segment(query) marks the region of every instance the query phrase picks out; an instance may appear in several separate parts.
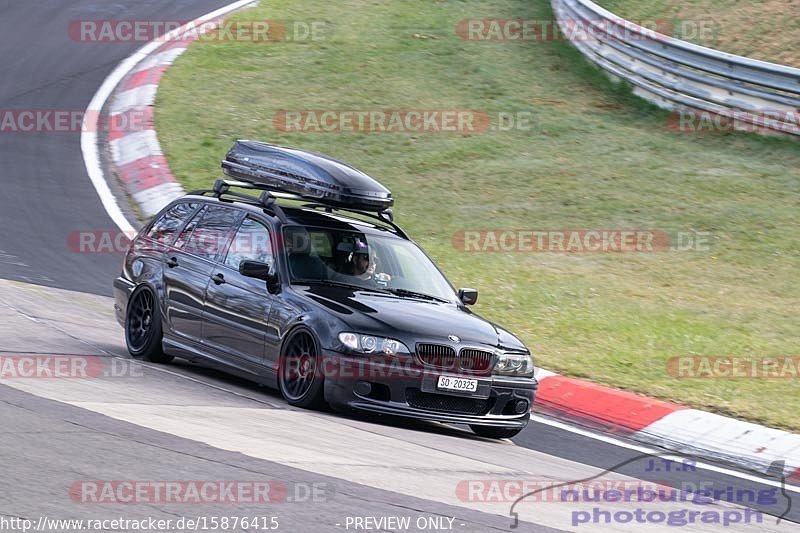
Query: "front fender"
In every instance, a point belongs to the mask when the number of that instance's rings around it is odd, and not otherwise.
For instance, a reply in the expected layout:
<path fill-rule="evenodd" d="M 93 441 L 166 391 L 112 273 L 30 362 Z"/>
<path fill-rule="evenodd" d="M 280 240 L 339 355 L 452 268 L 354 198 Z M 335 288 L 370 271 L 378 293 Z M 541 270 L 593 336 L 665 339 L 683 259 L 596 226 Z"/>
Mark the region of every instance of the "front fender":
<path fill-rule="evenodd" d="M 299 327 L 303 326 L 312 331 L 319 345 L 322 350 L 331 350 L 338 346 L 338 334 L 343 331 L 347 330 L 346 325 L 342 322 L 331 318 L 323 313 L 313 312 L 298 316 L 287 325 L 281 340 L 282 346 L 293 331 Z"/>
<path fill-rule="evenodd" d="M 347 330 L 347 324 L 324 309 L 319 308 L 314 302 L 295 294 L 285 291 L 286 298 L 283 302 L 280 309 L 275 310 L 278 329 L 281 333 L 280 344 L 282 348 L 288 336 L 298 327 L 304 326 L 313 332 L 319 345 L 322 350 L 330 350 L 337 346 L 339 333 Z"/>

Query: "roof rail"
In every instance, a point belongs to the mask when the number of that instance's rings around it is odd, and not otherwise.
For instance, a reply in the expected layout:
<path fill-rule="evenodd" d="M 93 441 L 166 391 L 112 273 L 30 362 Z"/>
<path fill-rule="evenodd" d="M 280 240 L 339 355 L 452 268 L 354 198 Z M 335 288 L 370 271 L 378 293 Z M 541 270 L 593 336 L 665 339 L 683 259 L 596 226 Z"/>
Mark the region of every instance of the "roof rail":
<path fill-rule="evenodd" d="M 212 189 L 205 189 L 192 191 L 187 194 L 194 195 L 204 196 L 209 194 L 221 200 L 226 201 L 222 196 L 232 197 L 249 204 L 261 207 L 266 210 L 270 211 L 282 221 L 287 223 L 288 219 L 282 209 L 276 202 L 276 195 L 265 188 L 251 183 L 221 179 L 217 179 Z M 257 197 L 229 190 L 232 187 L 254 190 L 262 190 L 261 194 Z"/>
<path fill-rule="evenodd" d="M 217 179 L 212 189 L 196 190 L 187 194 L 201 196 L 210 195 L 224 201 L 223 196 L 230 197 L 249 204 L 261 207 L 272 212 L 284 223 L 289 222 L 281 206 L 277 204 L 277 199 L 298 200 L 305 200 L 301 196 L 272 190 L 270 186 L 255 183 L 222 179 Z M 375 212 L 338 206 L 322 202 L 304 203 L 302 207 L 313 209 L 322 209 L 329 213 L 336 211 L 352 213 L 368 217 L 382 222 L 391 228 L 397 235 L 406 240 L 411 240 L 403 229 L 394 223 L 394 214 L 391 208 Z M 229 190 L 233 188 L 237 188 L 262 191 L 258 197 Z M 234 201 L 228 197 L 227 201 Z"/>

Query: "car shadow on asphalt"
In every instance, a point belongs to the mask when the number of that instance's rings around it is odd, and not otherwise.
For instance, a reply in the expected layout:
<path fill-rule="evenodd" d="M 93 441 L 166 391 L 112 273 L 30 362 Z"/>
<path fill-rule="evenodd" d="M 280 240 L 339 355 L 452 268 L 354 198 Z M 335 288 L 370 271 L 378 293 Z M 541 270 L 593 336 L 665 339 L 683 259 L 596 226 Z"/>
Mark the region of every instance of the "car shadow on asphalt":
<path fill-rule="evenodd" d="M 195 379 L 199 379 L 214 386 L 232 389 L 238 394 L 244 394 L 256 401 L 264 401 L 280 409 L 302 411 L 306 410 L 291 406 L 287 403 L 278 390 L 234 375 L 229 374 L 201 362 L 193 363 L 180 359 L 176 359 L 168 365 L 156 365 L 162 368 L 186 374 Z M 466 428 L 434 422 L 422 421 L 404 417 L 374 413 L 336 410 L 328 407 L 318 411 L 344 419 L 359 422 L 366 422 L 378 425 L 418 432 L 430 433 L 479 441 L 498 442 L 494 440 L 479 437 Z"/>

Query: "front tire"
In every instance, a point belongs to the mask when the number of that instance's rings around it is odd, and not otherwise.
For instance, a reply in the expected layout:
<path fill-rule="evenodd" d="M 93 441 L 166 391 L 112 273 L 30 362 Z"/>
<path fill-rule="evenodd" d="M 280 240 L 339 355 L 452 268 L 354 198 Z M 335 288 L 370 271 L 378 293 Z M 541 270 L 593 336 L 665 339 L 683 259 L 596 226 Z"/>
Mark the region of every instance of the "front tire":
<path fill-rule="evenodd" d="M 512 438 L 521 432 L 523 428 L 501 428 L 488 426 L 470 425 L 472 431 L 479 436 L 492 439 L 499 439 Z"/>
<path fill-rule="evenodd" d="M 152 290 L 146 286 L 141 286 L 134 291 L 129 300 L 126 314 L 125 329 L 126 344 L 129 352 L 134 358 L 140 358 L 162 364 L 171 362 L 174 357 L 164 353 L 162 347 L 162 325 L 159 305 Z"/>
<path fill-rule="evenodd" d="M 280 361 L 279 376 L 279 387 L 283 396 L 290 405 L 308 409 L 319 409 L 325 407 L 326 403 L 324 397 L 324 376 L 322 370 L 322 356 L 315 339 L 311 332 L 303 328 L 293 332 L 284 345 Z"/>

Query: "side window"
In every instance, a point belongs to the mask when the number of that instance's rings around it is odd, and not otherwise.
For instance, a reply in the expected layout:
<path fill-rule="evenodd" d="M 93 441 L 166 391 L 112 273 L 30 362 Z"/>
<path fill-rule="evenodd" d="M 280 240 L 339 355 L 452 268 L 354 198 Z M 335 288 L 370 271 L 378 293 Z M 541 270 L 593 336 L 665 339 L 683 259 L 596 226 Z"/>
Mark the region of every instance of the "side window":
<path fill-rule="evenodd" d="M 178 203 L 163 214 L 151 227 L 147 233 L 146 236 L 168 246 L 174 239 L 178 230 L 182 227 L 184 223 L 194 211 L 197 205 L 196 203 Z"/>
<path fill-rule="evenodd" d="M 250 218 L 246 218 L 233 239 L 224 262 L 226 266 L 238 271 L 240 262 L 247 260 L 257 261 L 273 265 L 274 263 L 272 248 L 268 229 L 261 223 Z"/>
<path fill-rule="evenodd" d="M 176 248 L 183 248 L 186 244 L 194 229 L 202 218 L 206 210 L 206 207 L 202 207 L 191 218 L 175 241 L 173 245 Z"/>
<path fill-rule="evenodd" d="M 225 248 L 236 226 L 242 215 L 238 210 L 215 206 L 208 206 L 203 213 L 194 230 L 188 238 L 183 249 L 188 253 L 211 260 L 215 260 Z"/>

